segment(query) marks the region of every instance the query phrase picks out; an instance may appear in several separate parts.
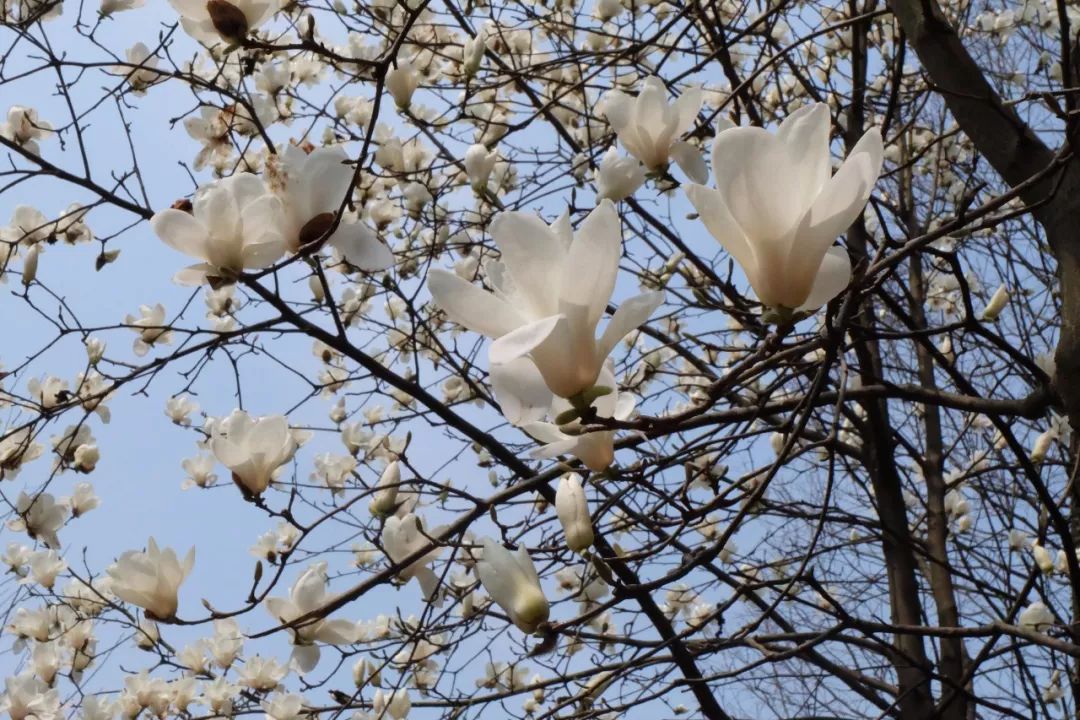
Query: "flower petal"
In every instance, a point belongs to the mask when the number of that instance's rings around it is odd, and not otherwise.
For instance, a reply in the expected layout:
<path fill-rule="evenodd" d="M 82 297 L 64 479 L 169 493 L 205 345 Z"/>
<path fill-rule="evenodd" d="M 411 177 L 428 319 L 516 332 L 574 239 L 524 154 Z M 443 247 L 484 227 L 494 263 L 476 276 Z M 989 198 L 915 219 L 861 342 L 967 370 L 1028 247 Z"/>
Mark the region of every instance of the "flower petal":
<path fill-rule="evenodd" d="M 709 169 L 700 150 L 692 144 L 684 141 L 678 141 L 672 145 L 669 154 L 692 182 L 700 184 L 707 183 L 709 176 Z"/>
<path fill-rule="evenodd" d="M 542 376 L 530 358 L 521 357 L 504 364 L 493 365 L 490 370 L 491 384 L 504 416 L 511 424 L 519 426 L 525 423 L 539 421 L 544 418 L 550 408 L 553 397 Z"/>
<path fill-rule="evenodd" d="M 497 338 L 492 344 L 489 351 L 489 359 L 492 364 L 504 364 L 527 354 L 549 337 L 563 319 L 562 315 L 553 315 L 521 326 Z"/>
<path fill-rule="evenodd" d="M 525 321 L 516 309 L 494 295 L 467 282 L 454 273 L 439 269 L 433 269 L 429 272 L 427 280 L 428 288 L 436 304 L 455 322 L 473 331 L 492 338 L 498 338 L 523 325 Z"/>
<path fill-rule="evenodd" d="M 208 233 L 205 227 L 189 213 L 170 208 L 156 213 L 150 220 L 151 227 L 155 233 L 161 240 L 174 249 L 191 257 L 199 259 L 206 259 L 205 248 L 208 238 Z"/>
<path fill-rule="evenodd" d="M 824 305 L 843 291 L 851 281 L 851 266 L 849 257 L 846 251 L 840 247 L 833 247 L 826 252 L 816 276 L 810 294 L 804 304 L 798 310 L 813 311 Z"/>
<path fill-rule="evenodd" d="M 597 344 L 597 362 L 603 362 L 621 339 L 647 321 L 654 311 L 663 303 L 665 296 L 664 291 L 654 291 L 641 294 L 627 300 L 622 303 L 607 324 L 602 335 Z"/>

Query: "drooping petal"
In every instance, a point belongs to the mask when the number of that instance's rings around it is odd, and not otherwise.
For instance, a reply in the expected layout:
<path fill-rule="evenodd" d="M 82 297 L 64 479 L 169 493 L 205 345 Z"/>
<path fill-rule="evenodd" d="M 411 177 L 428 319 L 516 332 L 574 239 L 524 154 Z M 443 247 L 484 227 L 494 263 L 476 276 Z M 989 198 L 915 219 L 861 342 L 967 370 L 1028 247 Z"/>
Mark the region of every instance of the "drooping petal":
<path fill-rule="evenodd" d="M 332 645 L 347 645 L 356 642 L 356 623 L 343 619 L 334 619 L 321 622 L 315 633 L 315 639 L 320 642 Z"/>
<path fill-rule="evenodd" d="M 504 364 L 492 365 L 490 372 L 491 384 L 504 417 L 513 425 L 539 421 L 545 417 L 552 401 L 552 394 L 532 360 L 524 356 Z"/>
<path fill-rule="evenodd" d="M 499 337 L 492 343 L 489 353 L 489 359 L 492 364 L 501 364 L 508 363 L 527 354 L 547 339 L 555 330 L 558 324 L 564 321 L 563 315 L 553 315 L 521 326 Z"/>
<path fill-rule="evenodd" d="M 435 302 L 453 321 L 471 330 L 492 338 L 498 338 L 525 324 L 525 320 L 516 309 L 497 297 L 467 282 L 454 273 L 439 269 L 432 269 L 428 275 L 427 284 Z"/>
<path fill-rule="evenodd" d="M 318 664 L 320 657 L 320 648 L 316 645 L 295 645 L 293 648 L 292 659 L 300 672 L 305 674 L 311 672 Z"/>
<path fill-rule="evenodd" d="M 832 247 L 826 252 L 816 276 L 810 293 L 804 304 L 798 310 L 813 311 L 825 304 L 844 290 L 851 281 L 851 266 L 848 254 L 842 247 Z"/>
<path fill-rule="evenodd" d="M 709 169 L 700 150 L 692 144 L 684 141 L 678 141 L 672 145 L 669 154 L 692 182 L 700 184 L 707 183 L 709 176 Z"/>

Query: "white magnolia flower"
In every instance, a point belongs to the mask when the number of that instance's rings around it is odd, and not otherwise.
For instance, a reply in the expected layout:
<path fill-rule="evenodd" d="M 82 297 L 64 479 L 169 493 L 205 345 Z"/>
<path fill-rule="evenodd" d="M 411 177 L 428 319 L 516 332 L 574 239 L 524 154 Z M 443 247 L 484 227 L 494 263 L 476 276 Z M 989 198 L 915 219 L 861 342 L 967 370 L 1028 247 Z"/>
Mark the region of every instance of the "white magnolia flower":
<path fill-rule="evenodd" d="M 475 191 L 480 192 L 487 188 L 491 174 L 499 158 L 498 153 L 494 150 L 489 151 L 487 147 L 481 144 L 474 144 L 469 147 L 464 156 L 463 163 L 471 186 Z"/>
<path fill-rule="evenodd" d="M 614 460 L 614 431 L 604 430 L 586 433 L 576 432 L 581 426 L 580 413 L 570 412 L 577 409 L 565 399 L 553 396 L 530 358 L 520 358 L 505 364 L 493 366 L 491 370 L 491 383 L 505 418 L 545 445 L 529 453 L 535 459 L 547 459 L 566 454 L 576 456 L 590 469 L 597 472 L 605 470 Z M 597 418 L 624 420 L 630 419 L 636 405 L 636 397 L 618 391 L 615 379 L 610 367 L 605 366 L 598 379 L 598 386 L 610 388 L 611 392 L 593 399 L 589 407 L 595 412 Z M 545 417 L 557 419 L 566 414 L 576 415 L 574 419 L 557 424 L 545 421 Z"/>
<path fill-rule="evenodd" d="M 159 344 L 171 344 L 173 335 L 166 325 L 166 311 L 164 306 L 159 303 L 153 306 L 141 305 L 139 309 L 141 317 L 137 318 L 129 314 L 125 316 L 124 324 L 136 330 L 138 334 L 133 346 L 135 354 L 140 357 L 146 355 L 153 346 Z"/>
<path fill-rule="evenodd" d="M 653 172 L 664 171 L 673 158 L 692 181 L 704 183 L 707 179 L 707 169 L 697 148 L 679 139 L 693 124 L 702 104 L 703 98 L 700 88 L 687 88 L 672 106 L 667 104 L 667 89 L 659 77 L 646 77 L 636 99 L 617 90 L 609 91 L 604 97 L 602 111 L 625 149 Z"/>
<path fill-rule="evenodd" d="M 407 61 L 398 61 L 396 65 L 387 72 L 385 79 L 385 86 L 393 98 L 397 107 L 403 110 L 408 109 L 411 104 L 412 97 L 419 84 L 419 76 L 417 70 Z"/>
<path fill-rule="evenodd" d="M 529 354 L 553 393 L 569 399 L 593 387 L 607 357 L 620 339 L 643 323 L 663 300 L 663 292 L 647 292 L 623 302 L 597 341 L 594 333 L 614 289 L 622 248 L 620 222 L 612 202 L 604 200 L 585 220 L 575 234 L 565 214 L 550 227 L 532 213 L 502 212 L 491 222 L 491 233 L 502 254 L 502 262 L 488 262 L 487 270 L 494 292 L 485 292 L 448 271 L 432 269 L 427 283 L 435 301 L 456 323 L 494 339 L 488 356 L 493 365 L 507 363 Z"/>
<path fill-rule="evenodd" d="M 195 196 L 191 213 L 172 208 L 160 211 L 151 218 L 151 226 L 160 239 L 173 248 L 202 262 L 178 272 L 173 281 L 183 285 L 199 285 L 205 282 L 231 281 L 244 270 L 265 268 L 280 259 L 286 250 L 286 241 L 282 234 L 285 217 L 280 199 L 271 194 L 261 179 L 249 173 L 239 173 L 199 188 Z"/>
<path fill-rule="evenodd" d="M 16 517 L 8 521 L 7 528 L 13 531 L 25 531 L 32 539 L 40 539 L 48 548 L 59 549 L 61 545 L 56 533 L 68 519 L 68 508 L 60 503 L 49 493 L 39 493 L 31 496 L 21 490 L 15 504 Z"/>
<path fill-rule="evenodd" d="M 283 624 L 293 623 L 297 619 L 321 608 L 333 600 L 335 596 L 326 594 L 327 577 L 325 561 L 312 564 L 300 577 L 292 587 L 288 598 L 269 597 L 265 601 L 266 609 Z M 306 673 L 314 669 L 320 659 L 320 652 L 316 642 L 334 645 L 347 645 L 356 641 L 355 623 L 344 619 L 331 620 L 318 619 L 288 628 L 293 646 L 292 659 L 301 672 Z"/>
<path fill-rule="evenodd" d="M 134 95 L 145 95 L 145 90 L 161 77 L 162 73 L 156 70 L 158 63 L 158 58 L 152 54 L 148 46 L 141 41 L 125 51 L 126 59 L 129 66 L 117 66 L 116 71 L 125 75 Z"/>
<path fill-rule="evenodd" d="M 564 531 L 569 549 L 575 552 L 581 552 L 593 544 L 594 534 L 586 496 L 579 475 L 571 473 L 563 476 L 560 480 L 556 494 L 555 505 L 557 516 Z"/>
<path fill-rule="evenodd" d="M 392 516 L 387 519 L 383 527 L 381 539 L 388 558 L 394 563 L 400 563 L 414 553 L 428 546 L 431 542 L 428 538 L 439 533 L 441 528 L 430 531 L 423 531 L 420 518 L 411 512 L 402 517 Z M 439 582 L 437 577 L 430 565 L 442 552 L 441 547 L 436 547 L 400 571 L 398 576 L 405 581 L 414 577 L 418 580 L 425 600 L 430 600 L 435 597 Z"/>
<path fill-rule="evenodd" d="M 39 118 L 37 111 L 33 108 L 15 105 L 9 109 L 6 122 L 0 123 L 0 137 L 10 141 L 35 155 L 40 155 L 40 149 L 37 141 L 48 137 L 54 133 L 52 126 L 47 122 Z"/>
<path fill-rule="evenodd" d="M 401 479 L 400 462 L 394 459 L 382 472 L 376 485 L 374 498 L 369 504 L 369 509 L 374 515 L 385 516 L 394 514 L 398 507 L 398 494 L 400 489 Z"/>
<path fill-rule="evenodd" d="M 484 588 L 496 603 L 505 610 L 514 624 L 525 633 L 533 633 L 549 619 L 550 606 L 542 590 L 533 562 L 523 544 L 514 553 L 489 538 L 484 538 L 483 543 L 483 556 L 476 564 L 477 573 Z"/>
<path fill-rule="evenodd" d="M 774 134 L 757 127 L 730 127 L 719 132 L 713 144 L 712 161 L 716 189 L 693 183 L 683 187 L 708 230 L 740 264 L 760 302 L 772 309 L 813 311 L 840 293 L 850 281 L 851 267 L 846 251 L 832 244 L 861 214 L 880 172 L 883 154 L 881 135 L 876 128 L 866 131 L 835 175 L 831 173 L 829 108 L 825 104 L 807 105 L 789 116 Z"/>
<path fill-rule="evenodd" d="M 32 673 L 28 672 L 23 674 L 8 676 L 5 681 L 5 691 L 0 697 L 0 711 L 8 714 L 12 720 L 56 720 L 65 716 L 61 711 L 58 691 L 50 687 Z"/>
<path fill-rule="evenodd" d="M 351 187 L 354 171 L 344 150 L 339 146 L 322 147 L 307 153 L 297 145 L 288 145 L 277 159 L 277 163 L 270 172 L 270 184 L 283 203 L 285 215 L 283 233 L 289 249 L 294 252 L 318 240 L 329 230 Z M 393 265 L 394 257 L 369 226 L 360 220 L 344 217 L 325 243 L 337 250 L 347 262 L 366 271 L 383 270 Z"/>
<path fill-rule="evenodd" d="M 598 200 L 608 199 L 614 202 L 619 202 L 632 195 L 644 182 L 646 178 L 646 172 L 641 163 L 635 158 L 620 157 L 614 145 L 603 156 L 594 173 L 594 178 Z"/>
<path fill-rule="evenodd" d="M 152 536 L 145 552 L 126 551 L 107 571 L 112 581 L 110 586 L 113 593 L 122 600 L 142 607 L 150 619 L 167 620 L 175 616 L 178 605 L 178 589 L 193 568 L 195 557 L 195 548 L 191 548 L 181 562 L 172 548 L 160 549 Z"/>
<path fill-rule="evenodd" d="M 181 16 L 181 25 L 190 36 L 206 45 L 213 45 L 223 39 L 231 43 L 237 43 L 269 19 L 280 8 L 280 0 L 169 0 L 170 4 Z"/>
<path fill-rule="evenodd" d="M 1055 623 L 1055 619 L 1053 613 L 1040 601 L 1036 601 L 1027 606 L 1020 614 L 1018 618 L 1018 622 L 1021 627 L 1039 632 L 1044 632 Z"/>
<path fill-rule="evenodd" d="M 297 433 L 289 428 L 287 418 L 280 415 L 258 417 L 254 418 L 242 410 L 235 410 L 228 417 L 215 425 L 211 448 L 218 460 L 232 471 L 234 481 L 244 490 L 252 495 L 259 495 L 267 489 L 280 468 L 291 460 L 298 448 L 309 436 L 305 433 Z"/>
<path fill-rule="evenodd" d="M 261 706 L 269 720 L 299 720 L 307 714 L 304 709 L 305 699 L 301 695 L 290 693 L 277 693 L 269 699 L 261 701 Z"/>
<path fill-rule="evenodd" d="M 377 690 L 373 698 L 372 707 L 376 717 L 389 717 L 395 720 L 404 720 L 408 715 L 411 709 L 411 701 L 407 689 L 401 688 L 391 691 Z"/>

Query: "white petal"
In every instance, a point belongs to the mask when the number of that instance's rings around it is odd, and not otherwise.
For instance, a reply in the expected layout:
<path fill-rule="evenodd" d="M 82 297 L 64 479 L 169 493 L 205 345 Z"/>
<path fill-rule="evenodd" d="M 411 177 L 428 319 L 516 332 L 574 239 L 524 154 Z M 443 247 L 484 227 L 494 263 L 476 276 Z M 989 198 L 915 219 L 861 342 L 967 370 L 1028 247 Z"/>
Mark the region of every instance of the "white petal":
<path fill-rule="evenodd" d="M 346 261 L 364 271 L 372 272 L 386 269 L 394 265 L 394 256 L 388 247 L 380 241 L 374 232 L 365 223 L 342 223 L 329 240 L 329 244 L 339 250 Z"/>
<path fill-rule="evenodd" d="M 565 259 L 560 300 L 570 304 L 587 308 L 584 321 L 592 334 L 604 312 L 615 286 L 622 249 L 620 220 L 612 202 L 604 199 L 586 218 L 576 233 Z"/>
<path fill-rule="evenodd" d="M 700 184 L 707 183 L 709 176 L 709 169 L 700 150 L 691 143 L 680 141 L 672 145 L 669 154 L 692 182 Z"/>
<path fill-rule="evenodd" d="M 811 206 L 831 174 L 831 158 L 829 148 L 830 124 L 831 119 L 828 106 L 822 102 L 803 106 L 784 120 L 777 132 L 777 138 L 785 144 L 790 163 L 789 167 L 793 175 L 792 188 L 798 192 L 798 198 L 791 199 L 804 210 Z"/>
<path fill-rule="evenodd" d="M 684 191 L 710 233 L 739 264 L 752 282 L 757 272 L 757 265 L 754 250 L 738 223 L 728 209 L 721 194 L 717 190 L 701 185 L 688 184 L 683 186 Z"/>
<path fill-rule="evenodd" d="M 597 344 L 597 359 L 600 363 L 608 356 L 618 342 L 629 333 L 646 322 L 652 314 L 663 302 L 666 294 L 660 290 L 641 294 L 627 300 L 622 303 L 607 324 L 602 335 Z"/>
<path fill-rule="evenodd" d="M 199 259 L 206 259 L 205 248 L 208 238 L 208 233 L 205 227 L 189 213 L 170 208 L 156 213 L 150 220 L 151 227 L 160 239 L 174 249 L 189 256 Z"/>
<path fill-rule="evenodd" d="M 536 214 L 521 212 L 504 212 L 497 215 L 490 224 L 490 232 L 502 255 L 502 260 L 516 287 L 528 304 L 534 317 L 540 317 L 554 313 L 562 279 L 561 275 L 565 250 L 556 234 Z"/>
<path fill-rule="evenodd" d="M 554 315 L 521 326 L 499 337 L 492 343 L 489 353 L 489 361 L 494 364 L 504 364 L 526 355 L 550 336 L 557 326 L 564 318 L 560 315 Z"/>
<path fill-rule="evenodd" d="M 806 311 L 813 311 L 827 303 L 847 287 L 851 279 L 851 266 L 849 257 L 846 251 L 840 247 L 833 247 L 828 250 L 824 257 L 807 300 L 799 309 Z"/>
<path fill-rule="evenodd" d="M 497 338 L 506 334 L 525 323 L 524 319 L 514 308 L 494 295 L 467 282 L 454 273 L 438 269 L 433 269 L 428 273 L 427 284 L 435 303 L 455 322 L 471 330 L 492 338 Z"/>
<path fill-rule="evenodd" d="M 492 365 L 490 372 L 491 384 L 504 416 L 511 424 L 516 425 L 543 420 L 552 402 L 552 394 L 534 363 L 528 358 L 522 357 L 505 364 Z"/>

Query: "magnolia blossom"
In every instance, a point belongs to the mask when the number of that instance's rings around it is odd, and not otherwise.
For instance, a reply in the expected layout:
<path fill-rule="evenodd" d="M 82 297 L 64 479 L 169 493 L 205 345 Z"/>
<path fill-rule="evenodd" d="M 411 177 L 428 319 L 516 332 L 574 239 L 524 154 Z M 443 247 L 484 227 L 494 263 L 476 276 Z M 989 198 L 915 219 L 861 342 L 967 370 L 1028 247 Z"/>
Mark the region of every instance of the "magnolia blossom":
<path fill-rule="evenodd" d="M 556 494 L 555 505 L 557 516 L 566 536 L 567 545 L 573 552 L 581 552 L 593 544 L 594 536 L 587 500 L 579 474 L 569 474 L 561 477 Z"/>
<path fill-rule="evenodd" d="M 404 720 L 408 715 L 411 709 L 411 701 L 407 689 L 401 688 L 391 691 L 377 690 L 373 698 L 372 706 L 376 717 L 389 717 L 395 720 Z"/>
<path fill-rule="evenodd" d="M 270 173 L 270 184 L 282 202 L 285 214 L 283 233 L 289 250 L 295 252 L 321 238 L 330 228 L 344 200 L 350 191 L 354 170 L 348 164 L 348 157 L 340 146 L 321 147 L 307 153 L 297 145 L 288 145 L 278 157 Z M 394 256 L 365 223 L 343 217 L 325 243 L 336 249 L 347 262 L 366 271 L 384 270 L 394 264 Z"/>
<path fill-rule="evenodd" d="M 9 109 L 6 122 L 0 123 L 0 137 L 12 142 L 35 155 L 40 155 L 40 149 L 37 141 L 48 137 L 54 132 L 52 126 L 47 122 L 39 118 L 37 111 L 33 108 L 15 105 Z"/>
<path fill-rule="evenodd" d="M 117 71 L 127 76 L 127 80 L 134 94 L 143 95 L 148 87 L 161 77 L 161 73 L 156 70 L 158 63 L 158 58 L 152 54 L 146 43 L 138 42 L 125 52 L 128 64 L 135 67 L 118 66 Z"/>
<path fill-rule="evenodd" d="M 215 426 L 211 449 L 218 460 L 232 471 L 234 481 L 245 491 L 255 497 L 267 489 L 280 468 L 291 460 L 299 446 L 307 440 L 308 434 L 294 432 L 289 428 L 287 418 L 280 415 L 258 417 L 254 418 L 242 410 L 236 410 Z"/>
<path fill-rule="evenodd" d="M 693 183 L 683 187 L 708 230 L 742 267 L 760 302 L 773 309 L 813 311 L 840 293 L 850 281 L 851 267 L 846 251 L 832 244 L 861 214 L 881 170 L 883 151 L 881 136 L 876 128 L 866 131 L 835 175 L 831 174 L 829 107 L 823 103 L 805 106 L 788 117 L 774 134 L 757 127 L 730 127 L 719 132 L 713 144 L 712 163 L 716 189 Z"/>
<path fill-rule="evenodd" d="M 239 173 L 200 188 L 194 197 L 192 213 L 170 208 L 156 213 L 151 219 L 151 226 L 160 239 L 176 250 L 203 261 L 178 272 L 173 281 L 183 285 L 196 285 L 231 280 L 244 270 L 264 268 L 274 263 L 285 253 L 286 245 L 282 232 L 285 220 L 281 201 L 269 192 L 262 180 L 250 173 Z"/>
<path fill-rule="evenodd" d="M 602 111 L 625 149 L 653 172 L 664 171 L 672 158 L 693 182 L 706 182 L 707 169 L 697 148 L 679 139 L 693 124 L 702 104 L 703 98 L 700 88 L 687 88 L 672 106 L 667 103 L 667 89 L 659 77 L 651 76 L 644 79 L 642 88 L 635 99 L 617 90 L 610 91 L 604 97 Z"/>
<path fill-rule="evenodd" d="M 181 562 L 172 548 L 160 549 L 152 536 L 145 552 L 126 551 L 107 571 L 111 581 L 110 588 L 115 595 L 122 600 L 142 607 L 151 619 L 166 620 L 174 618 L 178 607 L 178 588 L 190 573 L 195 559 L 195 548 L 191 548 Z"/>
<path fill-rule="evenodd" d="M 321 608 L 333 600 L 334 596 L 326 594 L 327 576 L 327 562 L 317 562 L 308 568 L 293 585 L 288 598 L 269 597 L 265 601 L 266 609 L 283 624 L 292 623 L 298 619 Z M 344 619 L 329 620 L 316 619 L 289 628 L 293 649 L 292 658 L 301 672 L 307 673 L 314 669 L 320 659 L 320 652 L 316 642 L 334 645 L 347 645 L 356 641 L 355 623 Z"/>
<path fill-rule="evenodd" d="M 13 531 L 25 531 L 31 538 L 39 539 L 49 548 L 57 549 L 61 547 L 57 532 L 68 519 L 69 513 L 67 506 L 57 502 L 54 496 L 48 493 L 39 493 L 32 496 L 21 490 L 15 502 L 16 517 L 8 521 L 7 528 Z"/>
<path fill-rule="evenodd" d="M 153 306 L 141 305 L 139 309 L 141 317 L 137 318 L 130 314 L 126 315 L 124 323 L 137 331 L 138 335 L 134 341 L 133 348 L 136 355 L 140 357 L 146 355 L 153 346 L 159 344 L 171 344 L 173 334 L 166 324 L 166 308 L 160 303 Z"/>
<path fill-rule="evenodd" d="M 594 173 L 594 178 L 598 200 L 608 199 L 614 202 L 619 202 L 632 195 L 644 182 L 646 178 L 646 171 L 636 158 L 627 158 L 619 156 L 615 147 L 611 147 L 603 156 Z"/>
<path fill-rule="evenodd" d="M 498 153 L 481 144 L 474 144 L 466 151 L 463 162 L 471 187 L 478 192 L 484 190 L 487 186 L 492 172 L 498 160 Z"/>
<path fill-rule="evenodd" d="M 552 396 L 533 362 L 527 358 L 520 358 L 505 364 L 494 366 L 491 371 L 491 381 L 505 418 L 545 445 L 532 451 L 531 456 L 537 459 L 545 459 L 567 454 L 577 457 L 591 470 L 598 472 L 605 470 L 614 460 L 614 431 L 603 430 L 587 433 L 576 432 L 581 427 L 580 412 L 575 419 L 557 424 L 545 421 L 545 417 L 558 418 L 577 409 L 564 399 Z M 637 402 L 632 395 L 619 393 L 610 367 L 605 367 L 599 376 L 598 385 L 612 391 L 593 399 L 590 405 L 597 418 L 630 419 Z"/>
<path fill-rule="evenodd" d="M 1053 613 L 1040 601 L 1035 601 L 1025 608 L 1020 614 L 1018 618 L 1018 622 L 1021 627 L 1039 632 L 1045 632 L 1055 621 Z"/>
<path fill-rule="evenodd" d="M 383 516 L 395 513 L 398 507 L 398 497 L 401 481 L 400 462 L 396 460 L 388 464 L 381 474 L 376 486 L 376 492 L 374 498 L 369 504 L 369 509 L 373 514 Z"/>
<path fill-rule="evenodd" d="M 419 77 L 415 68 L 408 61 L 398 61 L 395 66 L 388 71 L 385 78 L 385 86 L 393 98 L 398 108 L 403 110 L 408 109 L 411 104 L 412 97 L 419 84 Z"/>
<path fill-rule="evenodd" d="M 622 247 L 619 218 L 611 201 L 604 201 L 586 218 L 577 232 L 573 232 L 566 214 L 549 227 L 530 213 L 506 212 L 498 214 L 491 223 L 491 233 L 502 254 L 502 262 L 488 262 L 487 271 L 494 293 L 482 291 L 451 272 L 432 269 L 427 283 L 436 303 L 457 323 L 494 339 L 488 356 L 493 365 L 507 363 L 527 355 L 532 358 L 552 393 L 569 399 L 593 387 L 608 356 L 620 339 L 643 323 L 663 301 L 663 292 L 646 292 L 622 303 L 597 341 L 594 333 L 614 289 Z"/>
<path fill-rule="evenodd" d="M 420 518 L 411 512 L 402 517 L 390 516 L 384 524 L 381 537 L 384 549 L 391 562 L 398 563 L 431 544 L 429 537 L 439 534 L 441 527 L 431 531 L 423 531 Z M 442 552 L 441 547 L 436 547 L 399 571 L 398 575 L 404 582 L 414 577 L 418 580 L 425 600 L 430 600 L 435 597 L 439 582 L 437 577 L 430 565 Z"/>
<path fill-rule="evenodd" d="M 982 319 L 988 321 L 995 321 L 1007 305 L 1010 298 L 1010 294 L 1006 285 L 1002 284 L 998 288 L 993 295 L 982 313 Z"/>
<path fill-rule="evenodd" d="M 212 45 L 223 39 L 231 43 L 237 43 L 244 39 L 248 34 L 270 19 L 280 6 L 280 0 L 168 0 L 174 9 L 181 15 L 181 25 L 190 36 L 207 45 Z"/>
<path fill-rule="evenodd" d="M 53 720 L 65 717 L 61 711 L 59 695 L 57 689 L 51 689 L 47 684 L 32 673 L 8 676 L 5 681 L 5 691 L 0 697 L 0 711 L 8 714 L 12 720 Z"/>
<path fill-rule="evenodd" d="M 483 542 L 483 555 L 476 565 L 476 570 L 482 585 L 495 602 L 506 611 L 513 623 L 524 632 L 533 633 L 549 619 L 550 606 L 542 591 L 536 569 L 524 545 L 520 546 L 516 552 L 512 552 L 488 537 Z"/>

